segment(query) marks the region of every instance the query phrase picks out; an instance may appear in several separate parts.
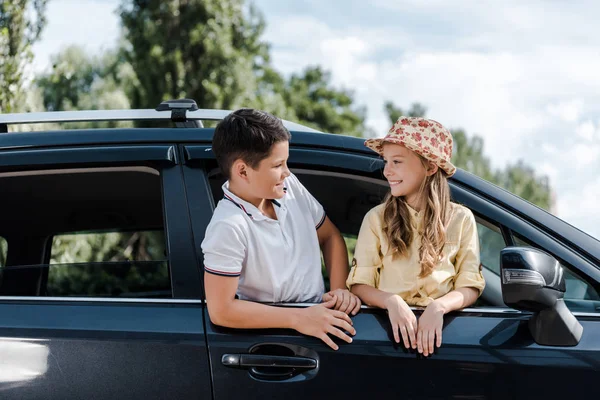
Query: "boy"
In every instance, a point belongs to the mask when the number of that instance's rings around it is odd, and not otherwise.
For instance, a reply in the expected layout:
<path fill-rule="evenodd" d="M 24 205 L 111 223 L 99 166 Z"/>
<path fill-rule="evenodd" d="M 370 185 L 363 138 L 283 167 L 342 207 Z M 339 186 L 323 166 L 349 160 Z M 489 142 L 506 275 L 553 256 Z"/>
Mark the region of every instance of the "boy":
<path fill-rule="evenodd" d="M 287 168 L 290 135 L 279 119 L 265 112 L 251 109 L 240 109 L 230 114 L 218 124 L 214 133 L 212 149 L 227 181 L 223 186 L 224 197 L 217 205 L 202 244 L 205 266 L 205 289 L 208 309 L 212 322 L 218 325 L 235 328 L 291 328 L 301 333 L 319 338 L 336 351 L 338 347 L 327 334 L 331 334 L 349 343 L 353 340 L 343 331 L 356 334 L 348 313 L 356 314 L 360 307 L 360 300 L 344 288 L 348 272 L 348 263 L 346 246 L 338 230 L 325 214 L 323 208 Z M 277 307 L 258 303 L 303 302 L 322 302 L 322 304 L 302 309 Z M 320 265 L 320 248 L 330 275 L 331 291 L 325 294 Z"/>

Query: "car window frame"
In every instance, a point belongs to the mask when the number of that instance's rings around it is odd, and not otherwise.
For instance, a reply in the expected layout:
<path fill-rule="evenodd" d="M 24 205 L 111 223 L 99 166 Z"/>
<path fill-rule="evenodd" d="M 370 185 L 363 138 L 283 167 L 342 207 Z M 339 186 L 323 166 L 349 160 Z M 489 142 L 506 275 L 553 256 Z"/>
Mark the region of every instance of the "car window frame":
<path fill-rule="evenodd" d="M 165 143 L 149 145 L 137 144 L 115 145 L 91 145 L 76 147 L 62 147 L 3 150 L 0 162 L 0 173 L 29 174 L 33 171 L 49 171 L 53 173 L 62 170 L 111 170 L 125 168 L 152 168 L 160 176 L 161 196 L 164 227 L 173 298 L 145 298 L 79 297 L 24 296 L 0 296 L 0 301 L 20 301 L 42 303 L 54 302 L 85 303 L 91 302 L 108 303 L 167 303 L 202 304 L 202 294 L 196 256 L 192 240 L 191 226 L 187 209 L 187 200 L 181 172 L 181 162 L 182 157 L 176 144 Z"/>

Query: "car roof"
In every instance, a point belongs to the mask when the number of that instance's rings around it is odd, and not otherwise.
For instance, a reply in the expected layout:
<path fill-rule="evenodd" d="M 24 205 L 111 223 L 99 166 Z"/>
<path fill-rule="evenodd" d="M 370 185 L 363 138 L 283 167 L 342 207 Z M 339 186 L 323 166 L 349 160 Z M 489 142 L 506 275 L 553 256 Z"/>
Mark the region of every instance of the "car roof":
<path fill-rule="evenodd" d="M 12 132 L 0 134 L 0 150 L 25 148 L 84 145 L 152 143 L 211 143 L 215 128 L 99 128 L 97 129 L 78 129 L 28 132 Z M 376 154 L 364 146 L 364 138 L 360 138 L 342 135 L 326 134 L 318 132 L 290 130 L 293 144 L 334 148 L 353 151 L 376 156 Z"/>

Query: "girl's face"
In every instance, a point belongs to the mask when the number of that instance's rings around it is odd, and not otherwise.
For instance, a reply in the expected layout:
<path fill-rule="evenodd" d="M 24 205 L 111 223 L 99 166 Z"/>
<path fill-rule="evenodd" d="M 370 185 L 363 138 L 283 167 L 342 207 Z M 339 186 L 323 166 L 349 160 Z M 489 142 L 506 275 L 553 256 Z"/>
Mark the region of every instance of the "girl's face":
<path fill-rule="evenodd" d="M 411 207 L 416 209 L 420 209 L 419 199 L 422 186 L 427 176 L 431 175 L 436 172 L 437 168 L 432 162 L 431 167 L 428 171 L 423 163 L 422 159 L 414 152 L 399 144 L 387 143 L 383 147 L 384 175 L 390 184 L 391 194 L 395 197 L 403 196 Z"/>

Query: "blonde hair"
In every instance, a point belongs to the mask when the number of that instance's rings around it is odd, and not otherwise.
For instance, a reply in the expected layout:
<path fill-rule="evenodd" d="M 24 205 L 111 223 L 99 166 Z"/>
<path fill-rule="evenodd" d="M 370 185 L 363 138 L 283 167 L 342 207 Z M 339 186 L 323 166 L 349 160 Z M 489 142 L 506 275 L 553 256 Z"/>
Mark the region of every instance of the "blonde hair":
<path fill-rule="evenodd" d="M 419 248 L 419 258 L 421 266 L 421 272 L 419 277 L 423 278 L 431 274 L 441 260 L 443 248 L 446 240 L 446 229 L 451 216 L 450 199 L 450 191 L 447 179 L 447 174 L 439 167 L 437 172 L 423 180 L 419 193 L 419 199 L 426 199 L 423 211 L 423 222 L 424 230 L 421 237 L 421 244 Z M 411 219 L 407 203 L 404 197 L 395 197 L 389 192 L 384 201 L 383 230 L 395 256 L 408 256 L 408 250 L 413 240 L 413 230 L 411 226 Z M 429 165 L 427 160 L 419 156 L 425 169 Z"/>

